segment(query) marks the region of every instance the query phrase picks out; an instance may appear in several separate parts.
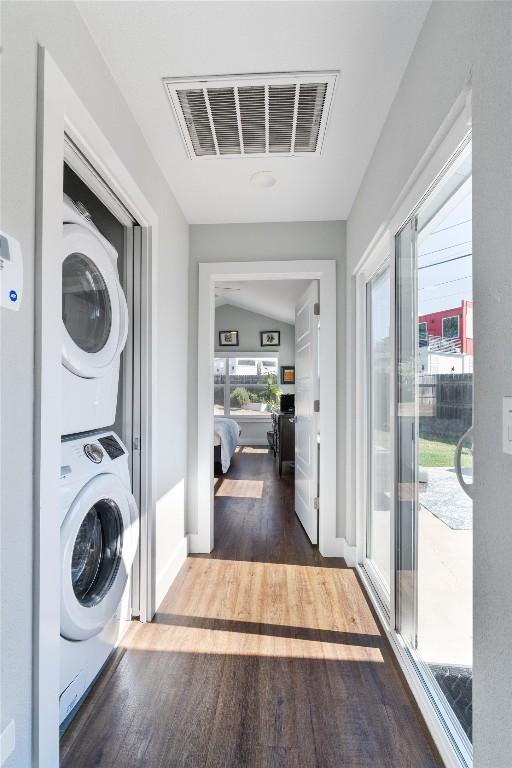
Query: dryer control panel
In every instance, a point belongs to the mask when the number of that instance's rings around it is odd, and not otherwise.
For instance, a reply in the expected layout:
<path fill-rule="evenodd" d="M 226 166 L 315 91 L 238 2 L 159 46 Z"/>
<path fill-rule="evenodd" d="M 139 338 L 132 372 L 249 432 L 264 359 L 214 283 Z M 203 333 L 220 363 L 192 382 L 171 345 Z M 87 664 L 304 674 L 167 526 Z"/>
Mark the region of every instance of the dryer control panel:
<path fill-rule="evenodd" d="M 104 437 L 100 437 L 98 441 L 101 445 L 111 460 L 118 458 L 126 452 L 114 435 L 113 434 Z"/>
<path fill-rule="evenodd" d="M 23 284 L 23 270 L 21 248 L 19 242 L 14 238 L 4 233 L 0 232 L 0 306 L 15 311 L 19 310 L 22 298 Z"/>

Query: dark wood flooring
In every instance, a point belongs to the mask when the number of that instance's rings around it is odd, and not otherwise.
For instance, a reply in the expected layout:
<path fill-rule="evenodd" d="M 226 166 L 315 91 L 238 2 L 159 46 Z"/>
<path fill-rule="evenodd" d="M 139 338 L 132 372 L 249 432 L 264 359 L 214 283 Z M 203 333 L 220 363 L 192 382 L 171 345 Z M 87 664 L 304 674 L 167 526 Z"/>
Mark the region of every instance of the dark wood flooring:
<path fill-rule="evenodd" d="M 208 556 L 189 556 L 151 625 L 133 624 L 119 650 L 61 741 L 61 768 L 178 768 L 236 768 L 240 766 L 283 768 L 432 768 L 441 764 L 433 753 L 425 727 L 399 674 L 386 641 L 382 637 L 354 571 L 341 560 L 325 559 L 310 544 L 293 511 L 293 479 L 288 468 L 280 481 L 272 457 L 263 449 L 239 448 L 226 478 L 216 479 L 215 524 L 215 550 Z"/>

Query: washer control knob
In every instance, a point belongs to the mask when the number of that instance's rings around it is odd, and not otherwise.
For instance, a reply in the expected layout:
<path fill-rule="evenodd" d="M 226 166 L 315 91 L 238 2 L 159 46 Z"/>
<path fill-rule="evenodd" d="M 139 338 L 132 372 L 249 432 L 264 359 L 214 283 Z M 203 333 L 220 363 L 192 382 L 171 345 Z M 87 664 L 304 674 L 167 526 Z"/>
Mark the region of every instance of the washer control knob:
<path fill-rule="evenodd" d="M 103 451 L 96 443 L 84 444 L 84 452 L 88 459 L 97 464 L 101 463 L 103 459 Z"/>

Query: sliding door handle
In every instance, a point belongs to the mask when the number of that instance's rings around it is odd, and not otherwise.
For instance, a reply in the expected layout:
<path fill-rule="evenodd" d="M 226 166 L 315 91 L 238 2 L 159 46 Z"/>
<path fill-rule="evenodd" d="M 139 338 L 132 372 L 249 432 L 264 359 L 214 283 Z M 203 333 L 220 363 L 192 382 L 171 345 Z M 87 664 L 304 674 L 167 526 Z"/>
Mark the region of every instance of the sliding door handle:
<path fill-rule="evenodd" d="M 473 490 L 472 483 L 469 484 L 465 482 L 461 467 L 462 455 L 462 451 L 465 443 L 473 438 L 473 426 L 471 426 L 462 436 L 457 444 L 455 451 L 455 467 L 457 478 L 461 487 L 470 498 L 473 499 Z"/>

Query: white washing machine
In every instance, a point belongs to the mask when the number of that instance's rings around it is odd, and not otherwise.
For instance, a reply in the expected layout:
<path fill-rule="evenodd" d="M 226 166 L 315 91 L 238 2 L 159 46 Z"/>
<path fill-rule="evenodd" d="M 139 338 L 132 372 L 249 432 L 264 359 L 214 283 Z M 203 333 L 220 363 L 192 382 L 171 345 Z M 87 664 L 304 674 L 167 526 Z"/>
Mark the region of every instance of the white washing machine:
<path fill-rule="evenodd" d="M 111 426 L 115 420 L 119 381 L 120 357 L 126 342 L 128 330 L 128 310 L 117 267 L 117 251 L 93 224 L 85 209 L 65 195 L 63 215 L 62 282 L 62 329 L 63 333 L 62 354 L 63 387 L 62 396 L 62 435 L 68 435 Z"/>
<path fill-rule="evenodd" d="M 60 723 L 68 717 L 96 677 L 125 630 L 130 617 L 129 594 L 129 578 L 139 542 L 139 516 L 135 500 L 131 492 L 127 450 L 115 434 L 110 431 L 91 436 L 70 439 L 62 441 L 61 476 L 61 562 Z"/>

